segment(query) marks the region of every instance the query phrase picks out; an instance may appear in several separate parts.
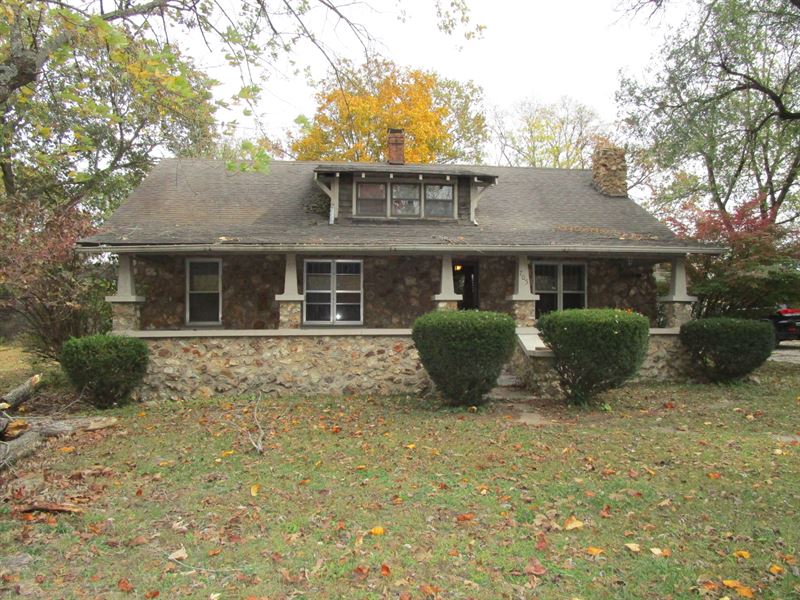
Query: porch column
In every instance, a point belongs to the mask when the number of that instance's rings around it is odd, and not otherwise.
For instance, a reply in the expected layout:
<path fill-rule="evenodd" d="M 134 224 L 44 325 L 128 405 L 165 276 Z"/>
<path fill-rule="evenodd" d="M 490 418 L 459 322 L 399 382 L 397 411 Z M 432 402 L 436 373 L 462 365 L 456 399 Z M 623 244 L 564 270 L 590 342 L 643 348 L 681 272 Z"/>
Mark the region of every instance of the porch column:
<path fill-rule="evenodd" d="M 300 328 L 302 321 L 302 307 L 303 295 L 298 292 L 297 279 L 297 274 L 296 255 L 292 253 L 286 255 L 284 285 L 284 293 L 276 295 L 275 299 L 278 303 L 279 313 L 279 329 L 295 329 Z"/>
<path fill-rule="evenodd" d="M 692 311 L 692 303 L 698 298 L 688 295 L 687 290 L 687 280 L 685 266 L 685 257 L 679 257 L 672 260 L 671 269 L 670 287 L 669 294 L 660 298 L 659 301 L 663 304 L 667 322 L 667 327 L 678 327 L 691 319 Z"/>
<path fill-rule="evenodd" d="M 115 296 L 108 296 L 104 299 L 111 304 L 112 312 L 112 331 L 136 330 L 140 329 L 140 306 L 146 298 L 136 295 L 134 271 L 131 256 L 127 254 L 118 254 L 117 290 Z"/>
<path fill-rule="evenodd" d="M 535 313 L 535 303 L 539 297 L 532 290 L 528 256 L 517 256 L 516 263 L 516 273 L 514 289 L 514 294 L 508 298 L 512 303 L 512 308 L 515 319 L 519 327 L 531 327 L 534 325 Z"/>
<path fill-rule="evenodd" d="M 455 294 L 454 285 L 452 261 L 452 257 L 444 254 L 441 258 L 441 280 L 440 293 L 433 296 L 433 299 L 437 309 L 445 309 L 456 310 L 458 302 L 462 300 L 462 294 Z"/>

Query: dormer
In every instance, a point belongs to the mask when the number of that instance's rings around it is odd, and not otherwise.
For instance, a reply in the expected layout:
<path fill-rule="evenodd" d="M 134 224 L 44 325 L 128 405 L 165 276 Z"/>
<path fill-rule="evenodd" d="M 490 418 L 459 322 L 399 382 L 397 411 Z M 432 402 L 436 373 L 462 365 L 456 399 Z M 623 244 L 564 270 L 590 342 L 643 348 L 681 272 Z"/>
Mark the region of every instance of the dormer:
<path fill-rule="evenodd" d="M 389 129 L 388 163 L 334 163 L 320 164 L 315 170 L 315 178 L 319 186 L 331 198 L 330 223 L 429 222 L 474 223 L 478 199 L 483 190 L 497 182 L 497 176 L 471 166 L 453 165 L 410 164 L 404 162 L 404 132 L 399 129 Z"/>

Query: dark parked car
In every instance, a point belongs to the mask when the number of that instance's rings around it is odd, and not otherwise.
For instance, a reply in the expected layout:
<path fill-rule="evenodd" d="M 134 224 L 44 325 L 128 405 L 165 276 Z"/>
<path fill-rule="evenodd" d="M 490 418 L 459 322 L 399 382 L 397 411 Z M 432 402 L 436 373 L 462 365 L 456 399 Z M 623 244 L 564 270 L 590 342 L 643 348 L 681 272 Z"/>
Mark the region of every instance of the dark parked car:
<path fill-rule="evenodd" d="M 774 314 L 769 316 L 768 320 L 772 323 L 775 330 L 776 341 L 776 345 L 785 340 L 795 340 L 800 339 L 800 309 L 786 308 L 777 310 Z"/>

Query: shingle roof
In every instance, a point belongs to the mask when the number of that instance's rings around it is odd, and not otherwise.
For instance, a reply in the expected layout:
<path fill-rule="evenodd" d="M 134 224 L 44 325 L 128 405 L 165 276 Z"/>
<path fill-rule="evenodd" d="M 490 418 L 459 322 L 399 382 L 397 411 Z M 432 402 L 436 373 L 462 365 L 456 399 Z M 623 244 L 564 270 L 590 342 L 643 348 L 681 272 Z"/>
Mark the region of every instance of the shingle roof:
<path fill-rule="evenodd" d="M 195 159 L 166 159 L 161 161 L 96 234 L 79 242 L 79 248 L 181 245 L 230 249 L 256 245 L 268 249 L 325 250 L 434 250 L 444 247 L 482 250 L 517 249 L 552 251 L 648 251 L 669 253 L 712 249 L 680 239 L 631 199 L 607 197 L 592 188 L 590 171 L 509 167 L 452 167 L 455 175 L 462 169 L 498 178 L 497 184 L 483 192 L 476 216 L 478 225 L 466 222 L 352 223 L 328 224 L 327 218 L 309 211 L 310 203 L 325 196 L 314 182 L 314 173 L 328 163 L 280 161 L 271 162 L 268 173 L 230 172 L 222 161 Z"/>

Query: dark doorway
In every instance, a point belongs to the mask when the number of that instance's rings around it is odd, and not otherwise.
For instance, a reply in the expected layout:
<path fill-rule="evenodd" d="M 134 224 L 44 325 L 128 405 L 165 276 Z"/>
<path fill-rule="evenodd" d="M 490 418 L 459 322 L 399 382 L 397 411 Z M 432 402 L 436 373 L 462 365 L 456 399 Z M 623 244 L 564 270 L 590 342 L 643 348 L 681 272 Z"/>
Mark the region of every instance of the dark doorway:
<path fill-rule="evenodd" d="M 454 286 L 456 294 L 462 294 L 462 300 L 458 304 L 459 310 L 479 309 L 478 264 L 476 261 L 462 261 L 456 260 L 453 265 Z"/>

